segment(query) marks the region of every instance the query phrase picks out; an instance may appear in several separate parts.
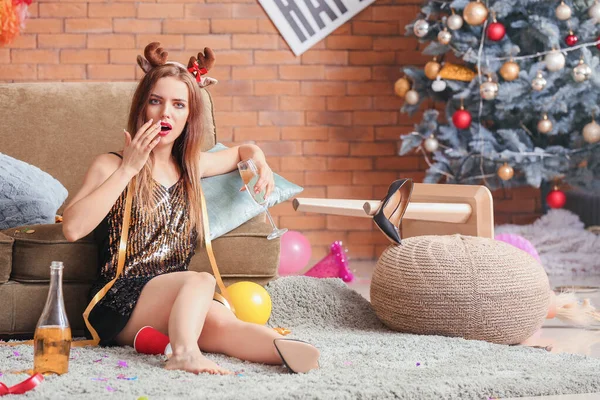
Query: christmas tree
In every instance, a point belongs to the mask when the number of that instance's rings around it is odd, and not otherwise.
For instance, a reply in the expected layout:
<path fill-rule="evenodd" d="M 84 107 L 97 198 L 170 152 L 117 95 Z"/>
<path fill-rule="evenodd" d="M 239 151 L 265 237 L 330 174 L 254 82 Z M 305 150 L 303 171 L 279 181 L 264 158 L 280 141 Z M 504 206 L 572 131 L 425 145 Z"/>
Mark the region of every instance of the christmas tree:
<path fill-rule="evenodd" d="M 597 0 L 575 0 L 567 2 L 531 0 L 450 1 L 432 0 L 426 2 L 413 22 L 406 26 L 407 35 L 417 36 L 422 43 L 427 43 L 422 53 L 433 56 L 424 68 L 407 67 L 395 86 L 396 94 L 406 99 L 401 112 L 412 114 L 425 107 L 422 121 L 412 133 L 403 136 L 399 155 L 420 151 L 429 165 L 425 182 L 484 184 L 491 188 L 527 185 L 538 187 L 558 183 L 600 192 L 600 126 L 594 119 L 600 116 L 600 84 L 599 49 L 600 5 Z M 437 102 L 445 104 L 445 116 L 429 105 Z"/>

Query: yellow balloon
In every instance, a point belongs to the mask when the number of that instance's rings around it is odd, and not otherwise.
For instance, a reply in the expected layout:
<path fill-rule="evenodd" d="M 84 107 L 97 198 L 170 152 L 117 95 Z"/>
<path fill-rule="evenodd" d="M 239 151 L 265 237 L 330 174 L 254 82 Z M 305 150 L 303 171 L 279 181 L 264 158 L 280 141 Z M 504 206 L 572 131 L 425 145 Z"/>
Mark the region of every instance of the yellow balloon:
<path fill-rule="evenodd" d="M 242 281 L 230 285 L 227 289 L 237 316 L 242 321 L 264 325 L 270 318 L 272 307 L 271 299 L 268 293 L 261 285 L 248 281 Z"/>

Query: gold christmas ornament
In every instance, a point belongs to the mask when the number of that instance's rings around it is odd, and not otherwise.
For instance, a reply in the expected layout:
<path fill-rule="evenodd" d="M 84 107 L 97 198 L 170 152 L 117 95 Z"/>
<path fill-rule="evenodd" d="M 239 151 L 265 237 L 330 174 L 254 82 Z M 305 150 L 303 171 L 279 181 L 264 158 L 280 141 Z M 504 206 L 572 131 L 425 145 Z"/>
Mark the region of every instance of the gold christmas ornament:
<path fill-rule="evenodd" d="M 454 10 L 452 10 L 452 15 L 448 17 L 447 21 L 446 23 L 449 29 L 454 30 L 458 30 L 462 27 L 463 23 L 463 18 L 459 15 L 454 13 Z"/>
<path fill-rule="evenodd" d="M 396 81 L 394 86 L 394 90 L 397 96 L 402 97 L 404 97 L 406 94 L 410 89 L 411 85 L 409 81 L 406 77 L 402 77 Z"/>
<path fill-rule="evenodd" d="M 491 76 L 488 76 L 488 81 L 481 84 L 480 87 L 480 93 L 481 97 L 485 100 L 492 100 L 496 98 L 498 94 L 499 90 L 499 86 L 498 83 L 492 81 L 492 80 Z"/>
<path fill-rule="evenodd" d="M 424 148 L 429 152 L 434 152 L 438 150 L 439 144 L 438 140 L 432 135 L 431 134 L 424 142 Z"/>
<path fill-rule="evenodd" d="M 510 180 L 514 175 L 514 171 L 512 167 L 506 163 L 504 163 L 497 171 L 498 176 L 503 180 L 506 181 Z"/>
<path fill-rule="evenodd" d="M 520 71 L 520 67 L 519 66 L 515 61 L 511 60 L 504 63 L 499 72 L 503 79 L 507 81 L 512 81 L 517 79 Z"/>
<path fill-rule="evenodd" d="M 452 34 L 446 29 L 448 28 L 444 28 L 444 30 L 440 31 L 437 36 L 439 42 L 442 44 L 446 45 L 450 43 L 452 36 Z"/>
<path fill-rule="evenodd" d="M 546 64 L 547 70 L 554 72 L 561 70 L 565 65 L 566 60 L 564 55 L 558 50 L 553 50 L 551 53 L 547 54 L 544 60 Z"/>
<path fill-rule="evenodd" d="M 427 62 L 424 68 L 424 72 L 427 78 L 431 80 L 437 79 L 436 78 L 441 69 L 441 64 L 437 62 L 436 58 L 435 58 L 431 61 Z"/>
<path fill-rule="evenodd" d="M 463 17 L 466 22 L 471 25 L 474 26 L 482 25 L 488 17 L 488 9 L 478 0 L 469 3 L 463 11 Z"/>
<path fill-rule="evenodd" d="M 475 71 L 472 70 L 467 67 L 462 65 L 452 64 L 446 62 L 440 71 L 439 74 L 442 79 L 451 80 L 455 80 L 459 81 L 470 82 L 476 75 Z"/>
<path fill-rule="evenodd" d="M 538 71 L 536 76 L 537 77 L 533 79 L 532 84 L 532 88 L 537 91 L 540 91 L 544 89 L 547 83 L 541 71 Z"/>
<path fill-rule="evenodd" d="M 556 17 L 560 20 L 567 20 L 571 17 L 572 13 L 572 11 L 570 7 L 563 2 L 565 1 L 561 1 L 561 2 L 555 11 Z"/>
<path fill-rule="evenodd" d="M 543 118 L 538 122 L 537 127 L 538 132 L 544 134 L 550 133 L 552 131 L 553 127 L 552 121 L 549 119 L 546 113 L 544 113 Z"/>
<path fill-rule="evenodd" d="M 417 91 L 413 90 L 410 90 L 406 93 L 405 98 L 406 103 L 410 104 L 411 105 L 416 105 L 419 101 L 419 95 Z"/>
<path fill-rule="evenodd" d="M 589 123 L 583 128 L 583 137 L 586 142 L 592 144 L 596 143 L 600 141 L 600 126 L 595 120 L 591 120 L 593 121 Z"/>
<path fill-rule="evenodd" d="M 592 70 L 590 66 L 586 64 L 585 63 L 583 59 L 580 59 L 579 63 L 573 70 L 573 77 L 576 82 L 582 82 L 588 80 L 592 73 Z"/>

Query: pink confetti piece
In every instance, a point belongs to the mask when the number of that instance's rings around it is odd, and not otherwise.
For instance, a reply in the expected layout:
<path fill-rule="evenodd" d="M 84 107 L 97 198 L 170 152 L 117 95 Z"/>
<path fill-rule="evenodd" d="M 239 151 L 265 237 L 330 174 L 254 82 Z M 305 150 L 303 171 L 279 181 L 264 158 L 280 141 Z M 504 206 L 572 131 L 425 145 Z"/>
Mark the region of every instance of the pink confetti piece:
<path fill-rule="evenodd" d="M 127 377 L 123 374 L 119 374 L 117 377 L 117 379 L 126 380 L 136 380 L 138 379 L 137 376 L 133 377 Z"/>
<path fill-rule="evenodd" d="M 108 381 L 108 378 L 98 377 L 100 378 L 92 378 L 93 381 L 99 381 L 104 382 Z"/>
<path fill-rule="evenodd" d="M 106 386 L 106 390 L 110 391 L 108 392 L 113 392 L 117 390 L 115 389 L 110 386 Z"/>
<path fill-rule="evenodd" d="M 344 365 L 348 366 L 354 364 L 350 361 L 346 361 L 345 360 Z"/>
<path fill-rule="evenodd" d="M 126 361 L 122 360 L 118 361 L 118 366 L 124 368 L 128 368 L 128 365 Z"/>
<path fill-rule="evenodd" d="M 416 364 L 417 367 L 421 365 L 418 361 Z"/>
<path fill-rule="evenodd" d="M 21 356 L 21 354 L 17 351 L 13 351 L 13 355 L 17 357 Z"/>
<path fill-rule="evenodd" d="M 96 360 L 92 361 L 95 363 L 102 362 L 102 359 L 98 359 Z"/>
<path fill-rule="evenodd" d="M 0 377 L 4 375 L 2 374 L 4 373 L 0 372 Z"/>

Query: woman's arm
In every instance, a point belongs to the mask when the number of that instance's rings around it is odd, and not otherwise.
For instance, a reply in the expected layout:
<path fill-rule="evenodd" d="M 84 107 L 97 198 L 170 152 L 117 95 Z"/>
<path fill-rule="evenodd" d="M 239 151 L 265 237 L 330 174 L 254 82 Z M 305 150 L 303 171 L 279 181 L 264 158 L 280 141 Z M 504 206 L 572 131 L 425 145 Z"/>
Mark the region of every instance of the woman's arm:
<path fill-rule="evenodd" d="M 257 167 L 260 177 L 255 186 L 255 191 L 260 192 L 266 188 L 265 199 L 272 192 L 274 185 L 273 173 L 266 161 L 263 151 L 257 146 L 253 144 L 245 144 L 217 152 L 207 153 L 201 153 L 200 166 L 202 177 L 208 177 L 227 173 L 237 169 L 237 164 L 242 160 L 253 159 Z M 241 190 L 245 190 L 244 186 Z"/>
<path fill-rule="evenodd" d="M 121 160 L 114 155 L 103 154 L 95 158 L 87 172 L 81 189 L 69 203 L 63 213 L 63 234 L 67 240 L 73 242 L 89 234 L 102 220 L 106 216 L 133 176 L 132 171 L 121 167 Z"/>

